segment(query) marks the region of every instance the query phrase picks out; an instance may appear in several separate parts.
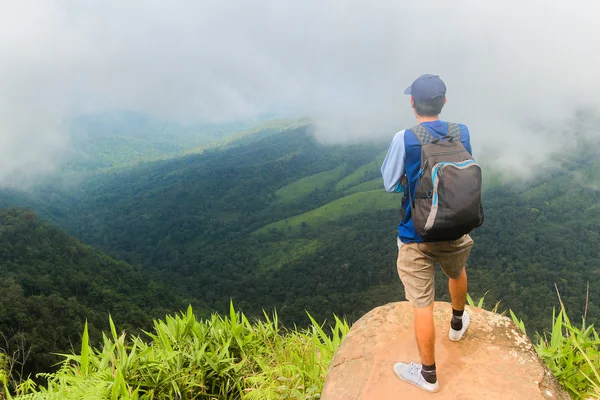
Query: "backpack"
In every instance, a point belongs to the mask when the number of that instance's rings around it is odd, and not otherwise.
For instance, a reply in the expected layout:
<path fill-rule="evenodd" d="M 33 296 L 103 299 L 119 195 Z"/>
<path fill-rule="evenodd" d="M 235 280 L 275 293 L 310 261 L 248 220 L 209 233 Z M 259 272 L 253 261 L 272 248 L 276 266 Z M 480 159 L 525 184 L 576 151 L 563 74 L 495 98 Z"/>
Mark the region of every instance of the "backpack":
<path fill-rule="evenodd" d="M 421 144 L 421 163 L 416 185 L 414 198 L 410 192 L 410 185 L 407 185 L 411 205 L 413 224 L 419 235 L 426 241 L 443 241 L 456 240 L 482 224 L 484 219 L 481 197 L 482 175 L 481 168 L 462 144 L 460 138 L 460 128 L 458 124 L 448 122 L 448 135 L 436 139 L 424 126 L 418 125 L 411 129 Z"/>

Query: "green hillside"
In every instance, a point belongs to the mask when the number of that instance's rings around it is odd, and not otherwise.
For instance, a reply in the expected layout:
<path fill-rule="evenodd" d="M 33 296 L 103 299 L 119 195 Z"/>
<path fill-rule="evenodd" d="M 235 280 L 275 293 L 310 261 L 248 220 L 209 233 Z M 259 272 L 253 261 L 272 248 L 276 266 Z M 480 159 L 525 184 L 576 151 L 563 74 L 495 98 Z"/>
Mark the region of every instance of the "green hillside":
<path fill-rule="evenodd" d="M 79 242 L 56 227 L 40 221 L 31 211 L 23 209 L 1 209 L 0 214 L 0 332 L 2 336 L 1 348 L 8 354 L 16 353 L 24 364 L 24 373 L 35 371 L 49 371 L 59 358 L 51 353 L 68 351 L 79 342 L 79 332 L 86 319 L 90 325 L 90 333 L 94 339 L 99 339 L 99 330 L 108 328 L 107 319 L 110 312 L 119 322 L 120 328 L 136 332 L 151 325 L 152 317 L 162 316 L 178 305 L 177 294 L 165 285 L 152 279 L 139 268 L 112 259 L 94 249 Z"/>
<path fill-rule="evenodd" d="M 360 191 L 341 198 L 300 215 L 284 219 L 267 225 L 256 231 L 258 234 L 263 233 L 277 231 L 283 235 L 293 235 L 298 233 L 307 228 L 318 229 L 332 222 L 360 214 L 368 213 L 375 211 L 394 209 L 399 209 L 399 197 L 391 195 L 382 189 L 376 190 Z"/>
<path fill-rule="evenodd" d="M 319 189 L 326 189 L 328 185 L 336 182 L 340 179 L 345 176 L 346 169 L 346 165 L 341 165 L 333 169 L 302 178 L 283 187 L 275 192 L 279 200 L 284 203 L 296 202 L 301 200 L 302 198 Z"/>
<path fill-rule="evenodd" d="M 338 182 L 336 186 L 336 190 L 344 190 L 370 180 L 380 177 L 380 171 L 381 165 L 385 157 L 387 150 L 384 152 L 379 154 L 374 161 L 362 166 Z"/>
<path fill-rule="evenodd" d="M 260 315 L 262 308 L 281 308 L 280 318 L 287 324 L 307 324 L 305 310 L 313 311 L 319 320 L 333 313 L 354 319 L 378 304 L 403 299 L 403 290 L 395 269 L 397 247 L 395 241 L 400 195 L 385 193 L 378 184 L 380 161 L 389 143 L 347 146 L 323 146 L 316 143 L 309 128 L 299 126 L 227 148 L 94 176 L 67 197 L 52 197 L 54 220 L 84 242 L 97 246 L 112 256 L 138 265 L 176 286 L 181 294 L 218 311 L 226 311 L 231 297 L 247 313 Z M 558 154 L 535 178 L 506 180 L 504 173 L 483 168 L 486 181 L 484 204 L 486 215 L 485 225 L 472 234 L 476 242 L 469 265 L 472 295 L 481 295 L 490 289 L 489 298 L 498 299 L 521 315 L 532 332 L 548 329 L 556 298 L 553 287 L 556 282 L 573 315 L 583 314 L 587 281 L 591 286 L 588 316 L 594 322 L 599 316 L 600 293 L 598 232 L 597 149 L 593 143 L 582 143 L 583 150 L 574 155 Z M 440 278 L 435 285 L 439 299 L 448 299 L 446 283 Z"/>
<path fill-rule="evenodd" d="M 235 143 L 242 143 L 295 127 L 308 125 L 308 121 L 283 119 L 260 121 L 251 121 L 223 124 L 199 124 L 185 125 L 157 119 L 147 115 L 130 112 L 115 112 L 80 116 L 72 123 L 71 130 L 74 147 L 72 156 L 63 167 L 61 174 L 72 174 L 73 170 L 84 172 L 128 167 L 144 162 L 169 159 L 188 154 L 201 153 L 209 149 L 224 148 Z"/>
<path fill-rule="evenodd" d="M 308 255 L 316 253 L 321 245 L 321 241 L 317 239 L 311 240 L 303 237 L 299 239 L 286 239 L 278 241 L 267 241 L 257 253 L 256 257 L 258 258 L 259 262 L 258 266 L 260 271 L 275 270 L 281 268 L 286 264 L 297 261 Z"/>
<path fill-rule="evenodd" d="M 381 178 L 377 178 L 370 181 L 364 182 L 345 190 L 344 193 L 346 194 L 350 194 L 358 192 L 362 192 L 380 189 L 383 187 L 383 183 Z"/>

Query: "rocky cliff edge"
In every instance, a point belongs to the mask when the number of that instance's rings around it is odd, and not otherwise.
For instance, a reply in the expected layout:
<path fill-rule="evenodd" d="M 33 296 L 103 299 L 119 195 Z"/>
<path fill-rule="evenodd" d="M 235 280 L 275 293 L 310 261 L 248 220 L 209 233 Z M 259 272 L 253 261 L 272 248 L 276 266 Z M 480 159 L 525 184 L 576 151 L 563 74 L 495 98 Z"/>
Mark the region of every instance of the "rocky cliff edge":
<path fill-rule="evenodd" d="M 571 398 L 561 390 L 554 378 L 539 359 L 530 341 L 509 318 L 474 307 L 467 307 L 466 311 L 472 316 L 471 324 L 460 343 L 451 342 L 448 338 L 451 304 L 443 302 L 435 302 L 434 315 L 436 330 L 436 362 L 440 391 L 434 394 L 426 392 L 402 381 L 394 375 L 393 366 L 396 361 L 418 362 L 419 358 L 414 331 L 412 307 L 406 302 L 395 302 L 373 309 L 353 325 L 334 357 L 327 376 L 322 394 L 322 400 L 353 400 L 446 399 L 461 400 L 554 399 L 565 400 Z"/>

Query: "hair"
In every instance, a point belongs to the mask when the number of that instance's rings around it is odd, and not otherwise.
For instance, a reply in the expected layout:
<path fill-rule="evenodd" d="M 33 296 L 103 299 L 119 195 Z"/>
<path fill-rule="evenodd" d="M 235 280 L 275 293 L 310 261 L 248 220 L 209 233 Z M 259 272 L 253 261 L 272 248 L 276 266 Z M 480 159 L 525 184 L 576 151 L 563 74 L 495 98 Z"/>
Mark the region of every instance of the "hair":
<path fill-rule="evenodd" d="M 444 105 L 445 96 L 436 96 L 432 101 L 425 103 L 419 103 L 414 100 L 414 108 L 417 115 L 425 117 L 426 116 L 436 116 L 440 114 L 442 109 Z"/>

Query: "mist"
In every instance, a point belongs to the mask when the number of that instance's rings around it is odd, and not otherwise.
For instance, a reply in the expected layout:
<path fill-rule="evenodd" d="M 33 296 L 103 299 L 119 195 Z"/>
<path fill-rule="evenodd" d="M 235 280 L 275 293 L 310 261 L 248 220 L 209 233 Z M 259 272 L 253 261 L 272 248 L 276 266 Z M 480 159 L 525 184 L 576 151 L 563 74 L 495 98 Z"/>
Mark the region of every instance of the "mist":
<path fill-rule="evenodd" d="M 322 143 L 341 144 L 392 138 L 395 133 L 416 123 L 404 91 L 420 73 L 439 74 L 448 86 L 448 102 L 440 118 L 469 125 L 475 155 L 490 164 L 516 169 L 538 163 L 573 142 L 567 139 L 577 125 L 579 137 L 600 138 L 594 124 L 574 124 L 579 109 L 594 114 L 600 101 L 600 58 L 595 45 L 600 35 L 600 3 L 593 1 L 509 1 L 499 2 L 431 0 L 427 2 L 369 1 L 209 1 L 106 0 L 101 2 L 77 0 L 36 1 L 2 1 L 0 9 L 0 186 L 11 187 L 38 181 L 57 168 L 72 150 L 68 123 L 80 114 L 116 110 L 133 110 L 184 123 L 237 121 L 269 113 L 284 116 L 310 116 L 316 124 L 316 136 Z"/>

